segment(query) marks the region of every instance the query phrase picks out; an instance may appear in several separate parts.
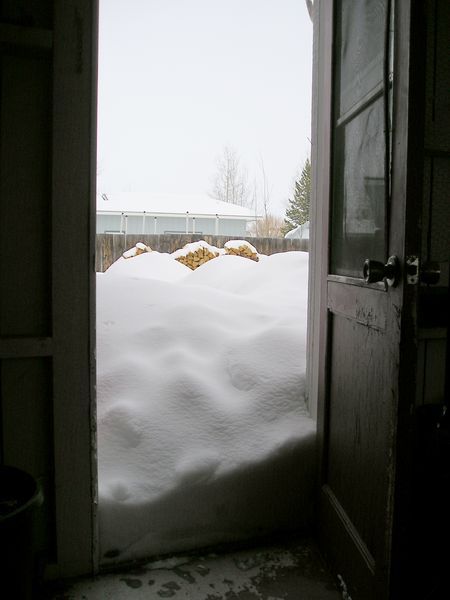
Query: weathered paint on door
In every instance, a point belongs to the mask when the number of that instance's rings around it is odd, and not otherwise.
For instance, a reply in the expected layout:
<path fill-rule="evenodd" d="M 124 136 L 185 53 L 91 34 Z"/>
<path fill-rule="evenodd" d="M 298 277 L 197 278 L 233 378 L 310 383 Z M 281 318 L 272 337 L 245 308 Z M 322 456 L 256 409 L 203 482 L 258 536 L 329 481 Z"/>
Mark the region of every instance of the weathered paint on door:
<path fill-rule="evenodd" d="M 411 68 L 411 56 L 420 52 L 412 46 L 413 2 L 391 2 L 379 0 L 316 3 L 316 53 L 315 82 L 318 101 L 315 120 L 315 190 L 318 216 L 321 220 L 322 244 L 316 266 L 322 275 L 315 291 L 321 298 L 316 337 L 318 344 L 318 431 L 320 446 L 320 482 L 318 524 L 321 545 L 330 564 L 353 600 L 381 600 L 390 596 L 398 563 L 393 560 L 399 548 L 402 494 L 397 492 L 407 484 L 408 427 L 414 394 L 415 336 L 415 305 L 418 287 L 406 285 L 403 274 L 406 257 L 419 251 L 417 210 L 420 203 L 420 170 L 413 161 L 411 150 L 420 146 L 420 102 Z M 399 280 L 392 288 L 384 281 L 367 284 L 362 277 L 365 258 L 385 263 L 392 254 L 400 260 Z"/>

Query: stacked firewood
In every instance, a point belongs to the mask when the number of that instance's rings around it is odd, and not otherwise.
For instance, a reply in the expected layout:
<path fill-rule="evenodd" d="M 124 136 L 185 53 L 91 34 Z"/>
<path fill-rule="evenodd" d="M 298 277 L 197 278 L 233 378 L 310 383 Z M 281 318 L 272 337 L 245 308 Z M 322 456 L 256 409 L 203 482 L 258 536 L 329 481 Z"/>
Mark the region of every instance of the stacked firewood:
<path fill-rule="evenodd" d="M 123 258 L 127 259 L 148 252 L 152 252 L 152 250 L 150 246 L 148 246 L 141 242 L 138 242 L 134 247 L 126 251 L 122 254 Z"/>
<path fill-rule="evenodd" d="M 258 251 L 248 242 L 244 240 L 232 240 L 225 243 L 224 248 L 226 255 L 233 255 L 248 258 L 255 261 L 259 261 Z"/>
<path fill-rule="evenodd" d="M 210 245 L 206 241 L 200 240 L 202 241 L 186 244 L 183 248 L 172 253 L 173 258 L 193 270 L 204 264 L 210 260 L 219 256 L 220 252 L 218 248 Z"/>
<path fill-rule="evenodd" d="M 220 249 L 207 243 L 205 240 L 186 244 L 183 248 L 176 251 L 171 254 L 174 259 L 193 270 L 222 254 L 238 256 L 258 261 L 259 257 L 257 250 L 248 242 L 244 240 L 232 240 L 225 243 L 224 249 Z M 148 252 L 152 252 L 152 248 L 139 241 L 135 246 L 124 252 L 122 256 L 126 259 Z"/>

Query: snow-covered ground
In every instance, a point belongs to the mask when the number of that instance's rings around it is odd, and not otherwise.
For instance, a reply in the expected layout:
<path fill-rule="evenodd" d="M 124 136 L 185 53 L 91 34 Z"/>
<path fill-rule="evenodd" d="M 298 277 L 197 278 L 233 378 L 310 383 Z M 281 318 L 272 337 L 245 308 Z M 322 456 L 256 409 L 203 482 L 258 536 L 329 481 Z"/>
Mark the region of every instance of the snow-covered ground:
<path fill-rule="evenodd" d="M 274 531 L 302 527 L 310 522 L 313 505 L 315 422 L 309 417 L 304 398 L 305 388 L 307 276 L 308 253 L 291 252 L 259 257 L 259 262 L 236 256 L 220 256 L 192 271 L 167 254 L 151 252 L 128 259 L 121 258 L 97 278 L 97 374 L 100 548 L 102 562 L 122 561 L 250 537 Z"/>

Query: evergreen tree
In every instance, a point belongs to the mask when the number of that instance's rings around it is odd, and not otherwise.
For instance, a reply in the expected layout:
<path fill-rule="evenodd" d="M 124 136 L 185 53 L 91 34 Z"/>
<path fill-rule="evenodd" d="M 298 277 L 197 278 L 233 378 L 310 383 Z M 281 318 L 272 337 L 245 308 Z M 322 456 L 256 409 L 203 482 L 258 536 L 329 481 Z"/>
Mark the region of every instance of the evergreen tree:
<path fill-rule="evenodd" d="M 309 220 L 309 216 L 311 189 L 311 164 L 309 159 L 307 158 L 301 173 L 300 178 L 295 181 L 294 192 L 293 198 L 289 199 L 289 203 L 286 211 L 284 223 L 282 230 L 284 235 L 289 231 L 305 223 Z"/>

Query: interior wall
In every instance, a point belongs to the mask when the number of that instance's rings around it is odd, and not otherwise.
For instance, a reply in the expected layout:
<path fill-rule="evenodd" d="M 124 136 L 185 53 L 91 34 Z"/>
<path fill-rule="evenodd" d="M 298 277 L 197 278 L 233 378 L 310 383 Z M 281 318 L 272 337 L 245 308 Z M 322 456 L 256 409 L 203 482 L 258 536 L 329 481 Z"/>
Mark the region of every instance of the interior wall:
<path fill-rule="evenodd" d="M 96 3 L 88 0 L 70 0 L 64 3 L 51 0 L 5 0 L 0 5 L 0 284 L 0 440 L 1 462 L 21 468 L 35 477 L 44 490 L 44 504 L 38 515 L 38 548 L 41 559 L 52 566 L 48 572 L 54 576 L 68 576 L 93 571 L 95 461 L 91 443 L 94 419 L 94 327 L 92 317 L 94 308 L 95 180 L 95 162 L 96 10 Z"/>
<path fill-rule="evenodd" d="M 52 40 L 51 29 L 51 2 L 43 3 L 40 11 L 23 3 L 3 2 L 1 12 L 0 170 L 0 301 L 0 377 L 2 462 L 22 469 L 33 475 L 42 487 L 47 501 L 39 514 L 39 553 L 53 561 L 56 555 L 56 538 L 54 504 L 54 483 L 52 374 L 51 261 L 49 243 L 51 228 L 51 184 L 48 160 L 51 149 Z M 24 21 L 33 23 L 33 39 L 26 39 Z"/>

